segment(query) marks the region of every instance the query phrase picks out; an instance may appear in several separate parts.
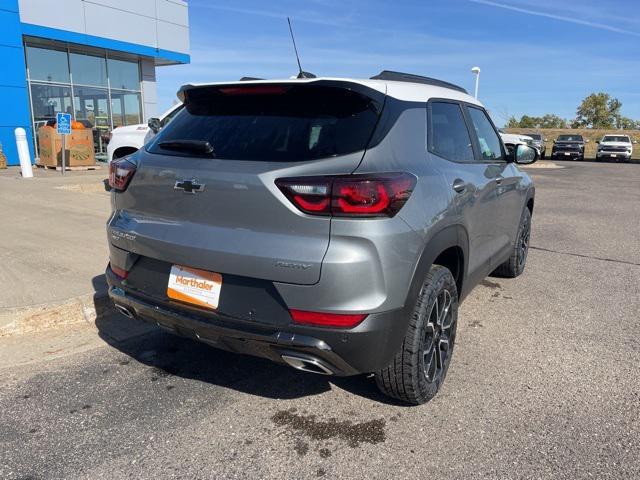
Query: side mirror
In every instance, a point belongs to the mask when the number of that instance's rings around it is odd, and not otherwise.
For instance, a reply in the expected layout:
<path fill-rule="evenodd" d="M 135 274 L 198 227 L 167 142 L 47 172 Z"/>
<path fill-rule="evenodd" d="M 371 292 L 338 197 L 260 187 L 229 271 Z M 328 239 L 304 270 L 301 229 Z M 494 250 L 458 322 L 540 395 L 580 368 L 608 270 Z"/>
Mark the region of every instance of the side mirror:
<path fill-rule="evenodd" d="M 546 138 L 544 138 L 544 142 L 548 142 L 548 139 Z"/>
<path fill-rule="evenodd" d="M 153 117 L 148 120 L 148 126 L 153 133 L 156 134 L 160 131 L 161 127 L 161 123 L 159 118 Z"/>
<path fill-rule="evenodd" d="M 527 145 L 518 144 L 514 151 L 514 157 L 515 163 L 524 165 L 531 164 L 538 160 L 539 156 L 537 150 Z"/>
<path fill-rule="evenodd" d="M 590 140 L 589 139 L 585 139 L 585 144 L 590 142 Z"/>
<path fill-rule="evenodd" d="M 600 140 L 598 140 L 597 139 L 596 144 L 600 144 Z"/>
<path fill-rule="evenodd" d="M 635 140 L 631 143 L 636 144 L 639 142 L 636 140 Z"/>

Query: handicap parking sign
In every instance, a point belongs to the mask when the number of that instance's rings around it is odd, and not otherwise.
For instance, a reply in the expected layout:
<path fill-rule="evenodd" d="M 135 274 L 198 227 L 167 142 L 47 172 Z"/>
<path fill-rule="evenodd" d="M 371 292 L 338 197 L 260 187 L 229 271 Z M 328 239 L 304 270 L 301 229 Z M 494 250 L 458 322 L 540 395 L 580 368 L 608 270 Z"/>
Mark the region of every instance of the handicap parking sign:
<path fill-rule="evenodd" d="M 57 113 L 56 118 L 57 129 L 57 133 L 63 135 L 71 135 L 71 114 L 65 113 Z"/>

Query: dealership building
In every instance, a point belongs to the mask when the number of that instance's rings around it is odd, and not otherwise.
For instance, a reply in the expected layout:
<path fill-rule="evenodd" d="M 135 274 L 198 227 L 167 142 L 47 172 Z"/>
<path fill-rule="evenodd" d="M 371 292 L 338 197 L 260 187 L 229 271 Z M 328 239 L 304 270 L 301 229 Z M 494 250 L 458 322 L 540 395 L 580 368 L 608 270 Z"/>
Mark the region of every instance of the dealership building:
<path fill-rule="evenodd" d="M 104 159 L 110 131 L 119 126 L 143 123 L 150 117 L 157 116 L 156 67 L 189 63 L 189 26 L 187 2 L 182 0 L 0 0 L 0 58 L 2 62 L 0 86 L 0 141 L 9 165 L 19 165 L 14 130 L 20 126 L 27 131 L 32 162 L 38 155 L 37 131 L 42 125 L 51 124 L 59 112 L 70 113 L 74 119 L 93 130 L 94 148 L 97 159 Z"/>

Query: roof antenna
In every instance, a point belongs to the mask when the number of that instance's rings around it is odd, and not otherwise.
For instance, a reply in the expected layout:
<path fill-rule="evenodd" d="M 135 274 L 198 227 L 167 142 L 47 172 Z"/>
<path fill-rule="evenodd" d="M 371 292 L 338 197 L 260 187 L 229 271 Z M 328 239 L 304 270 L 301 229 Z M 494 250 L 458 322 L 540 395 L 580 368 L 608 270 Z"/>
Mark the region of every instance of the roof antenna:
<path fill-rule="evenodd" d="M 317 78 L 314 74 L 307 72 L 303 71 L 301 65 L 292 28 L 290 19 L 288 16 L 287 19 L 292 40 L 296 57 L 297 63 L 299 68 L 299 72 L 297 76 L 298 79 L 305 78 Z"/>

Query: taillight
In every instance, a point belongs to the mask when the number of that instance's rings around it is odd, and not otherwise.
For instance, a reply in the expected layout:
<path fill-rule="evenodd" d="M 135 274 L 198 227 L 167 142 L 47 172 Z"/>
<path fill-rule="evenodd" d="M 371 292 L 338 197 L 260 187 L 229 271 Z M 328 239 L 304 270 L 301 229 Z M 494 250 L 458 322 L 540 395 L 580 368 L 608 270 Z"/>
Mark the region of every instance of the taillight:
<path fill-rule="evenodd" d="M 123 280 L 127 278 L 129 272 L 128 271 L 115 266 L 114 265 L 110 263 L 109 266 L 113 273 L 117 276 Z"/>
<path fill-rule="evenodd" d="M 291 309 L 290 313 L 292 320 L 297 324 L 317 326 L 345 328 L 352 328 L 358 325 L 366 318 L 367 314 L 337 314 L 317 312 L 306 311 Z"/>
<path fill-rule="evenodd" d="M 313 215 L 353 217 L 393 217 L 402 207 L 411 195 L 416 182 L 416 177 L 407 173 L 388 173 L 386 174 L 285 178 L 276 180 L 276 184 L 289 200 L 298 208 L 305 213 Z"/>
<path fill-rule="evenodd" d="M 128 160 L 126 159 L 113 160 L 109 165 L 109 184 L 112 189 L 118 191 L 124 191 L 130 182 L 136 170 L 136 165 Z"/>

